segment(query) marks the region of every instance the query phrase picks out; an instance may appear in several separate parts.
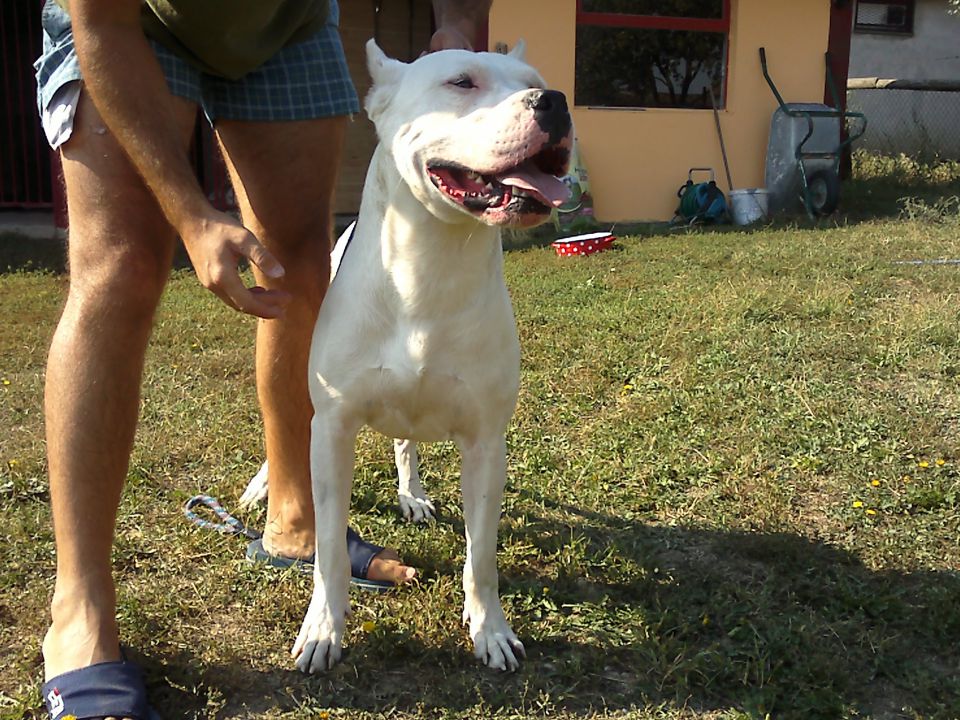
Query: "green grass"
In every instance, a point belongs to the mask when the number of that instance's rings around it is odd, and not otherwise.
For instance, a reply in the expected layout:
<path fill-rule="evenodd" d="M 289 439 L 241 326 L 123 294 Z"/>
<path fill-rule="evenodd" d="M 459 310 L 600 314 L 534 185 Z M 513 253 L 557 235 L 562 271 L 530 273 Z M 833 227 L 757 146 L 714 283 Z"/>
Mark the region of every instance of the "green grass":
<path fill-rule="evenodd" d="M 504 676 L 478 666 L 460 623 L 463 528 L 459 509 L 457 452 L 449 443 L 423 447 L 423 475 L 440 511 L 440 522 L 425 528 L 407 526 L 396 511 L 390 442 L 366 432 L 359 440 L 352 521 L 364 534 L 395 546 L 421 569 L 422 583 L 385 596 L 354 594 L 344 663 L 326 675 L 308 678 L 295 673 L 288 652 L 309 598 L 309 580 L 247 567 L 241 541 L 196 529 L 183 520 L 179 507 L 193 492 L 208 491 L 232 506 L 263 456 L 253 382 L 252 321 L 225 308 L 184 270 L 175 273 L 159 315 L 147 365 L 140 430 L 121 511 L 115 557 L 123 638 L 140 653 L 152 697 L 168 718 L 272 717 L 745 719 L 750 718 L 960 718 L 960 266 L 894 264 L 900 260 L 960 258 L 959 173 L 955 167 L 915 168 L 860 158 L 858 179 L 845 189 L 847 217 L 739 230 L 655 231 L 621 238 L 611 251 L 586 258 L 560 258 L 537 244 L 507 253 L 506 266 L 523 345 L 522 394 L 509 434 L 509 475 L 501 527 L 501 588 L 506 610 L 529 655 L 520 672 Z M 0 424 L 0 719 L 40 718 L 41 642 L 55 565 L 46 492 L 41 399 L 46 348 L 67 286 L 60 276 L 33 270 L 0 274 Z"/>

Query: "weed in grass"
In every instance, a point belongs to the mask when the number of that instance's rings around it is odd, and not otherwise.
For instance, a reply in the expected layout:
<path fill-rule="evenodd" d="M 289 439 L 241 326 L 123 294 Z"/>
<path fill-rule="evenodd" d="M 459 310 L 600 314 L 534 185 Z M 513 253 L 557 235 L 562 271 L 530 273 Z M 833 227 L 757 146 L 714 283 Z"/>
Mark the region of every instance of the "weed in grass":
<path fill-rule="evenodd" d="M 900 200 L 901 210 L 901 217 L 920 223 L 955 224 L 960 223 L 960 197 L 953 196 L 938 198 L 931 203 L 919 198 L 911 197 L 905 197 Z"/>

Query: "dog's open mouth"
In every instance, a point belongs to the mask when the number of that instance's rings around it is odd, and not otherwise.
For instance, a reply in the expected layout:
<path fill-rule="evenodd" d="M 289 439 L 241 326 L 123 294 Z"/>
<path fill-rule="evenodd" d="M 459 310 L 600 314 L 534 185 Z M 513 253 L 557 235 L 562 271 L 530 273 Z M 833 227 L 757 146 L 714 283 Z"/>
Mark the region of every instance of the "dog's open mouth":
<path fill-rule="evenodd" d="M 502 211 L 509 214 L 526 215 L 532 214 L 545 215 L 568 199 L 570 192 L 566 184 L 556 176 L 565 174 L 570 152 L 565 148 L 557 147 L 544 150 L 516 166 L 498 171 L 482 172 L 451 162 L 436 161 L 428 163 L 427 168 L 429 175 L 435 186 L 449 198 L 473 213 L 482 214 L 488 211 Z"/>

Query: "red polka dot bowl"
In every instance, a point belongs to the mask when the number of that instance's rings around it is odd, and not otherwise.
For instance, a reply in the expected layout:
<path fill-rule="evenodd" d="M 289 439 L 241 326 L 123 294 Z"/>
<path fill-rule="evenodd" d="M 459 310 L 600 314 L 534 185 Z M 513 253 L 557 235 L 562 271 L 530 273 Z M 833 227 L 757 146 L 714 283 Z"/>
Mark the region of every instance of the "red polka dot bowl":
<path fill-rule="evenodd" d="M 558 239 L 551 244 L 558 256 L 587 255 L 607 249 L 616 239 L 614 235 L 609 232 L 596 232 Z"/>

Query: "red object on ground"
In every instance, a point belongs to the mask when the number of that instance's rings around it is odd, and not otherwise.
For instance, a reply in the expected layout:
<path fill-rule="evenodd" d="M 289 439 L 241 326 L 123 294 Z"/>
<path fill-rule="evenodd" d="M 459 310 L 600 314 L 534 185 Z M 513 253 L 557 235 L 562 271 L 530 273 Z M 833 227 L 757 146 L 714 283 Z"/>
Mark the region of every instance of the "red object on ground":
<path fill-rule="evenodd" d="M 586 255 L 605 250 L 615 241 L 615 236 L 608 232 L 596 232 L 559 239 L 551 244 L 559 256 Z"/>

